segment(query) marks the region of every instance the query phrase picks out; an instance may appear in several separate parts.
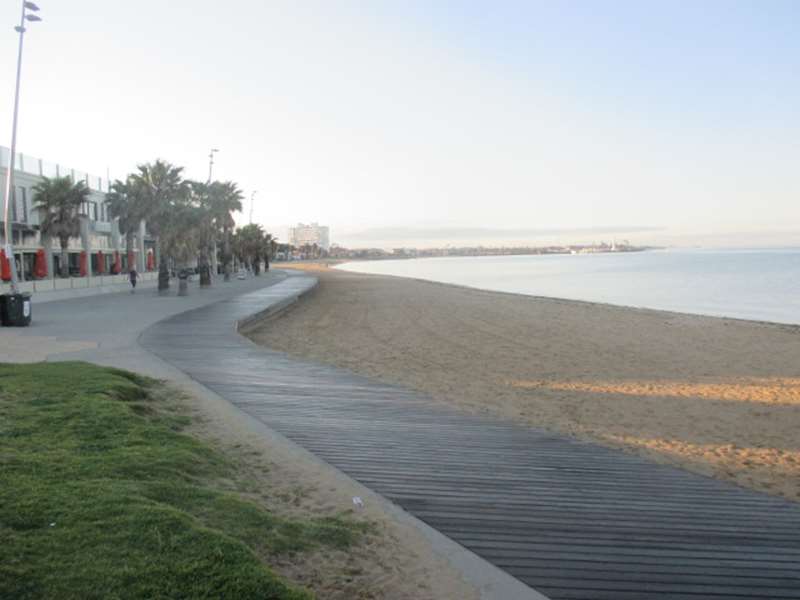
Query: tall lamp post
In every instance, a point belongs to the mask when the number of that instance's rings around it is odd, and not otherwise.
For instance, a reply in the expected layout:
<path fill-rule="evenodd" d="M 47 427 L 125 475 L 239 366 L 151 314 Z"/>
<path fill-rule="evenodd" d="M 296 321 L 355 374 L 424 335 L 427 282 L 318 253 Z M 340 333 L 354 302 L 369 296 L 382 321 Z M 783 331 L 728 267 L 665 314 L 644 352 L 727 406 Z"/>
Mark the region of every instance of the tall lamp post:
<path fill-rule="evenodd" d="M 25 0 L 22 3 L 22 9 L 20 23 L 15 29 L 19 34 L 19 43 L 13 116 L 12 135 L 8 168 L 6 177 L 3 215 L 5 240 L 6 244 L 5 253 L 10 265 L 11 281 L 11 292 L 15 295 L 18 291 L 18 277 L 13 249 L 12 229 L 9 217 L 9 208 L 13 189 L 18 115 L 21 69 L 24 37 L 26 21 L 33 22 L 42 20 L 37 14 L 29 14 L 28 11 L 35 13 L 41 9 L 33 2 Z"/>
<path fill-rule="evenodd" d="M 257 190 L 253 190 L 251 194 L 250 203 L 249 220 L 249 224 L 251 224 L 252 226 L 253 220 L 254 198 L 257 193 Z"/>
<path fill-rule="evenodd" d="M 218 265 L 217 239 L 215 234 L 214 238 L 212 252 L 212 265 L 211 265 L 214 277 L 218 276 L 217 275 Z M 209 155 L 209 171 L 207 184 L 211 185 L 213 169 L 214 161 L 214 154 L 220 151 L 218 150 L 220 149 L 212 148 Z"/>
<path fill-rule="evenodd" d="M 220 149 L 212 148 L 209 155 L 209 168 L 208 183 L 210 184 L 212 180 L 212 176 L 214 161 L 214 157 L 215 153 L 219 152 Z"/>

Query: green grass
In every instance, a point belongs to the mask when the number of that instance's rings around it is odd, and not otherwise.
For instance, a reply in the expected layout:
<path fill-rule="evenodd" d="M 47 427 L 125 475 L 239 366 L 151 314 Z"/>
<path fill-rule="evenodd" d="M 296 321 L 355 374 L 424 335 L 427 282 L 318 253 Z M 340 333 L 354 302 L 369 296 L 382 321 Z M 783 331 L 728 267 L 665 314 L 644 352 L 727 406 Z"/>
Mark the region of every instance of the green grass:
<path fill-rule="evenodd" d="M 312 596 L 285 583 L 265 565 L 263 559 L 323 547 L 347 548 L 359 539 L 365 527 L 343 517 L 302 520 L 283 519 L 215 483 L 233 475 L 237 465 L 227 457 L 181 431 L 189 420 L 154 392 L 160 384 L 126 372 L 80 363 L 52 363 L 31 365 L 0 365 L 0 598 L 9 599 L 256 599 L 308 599 Z"/>

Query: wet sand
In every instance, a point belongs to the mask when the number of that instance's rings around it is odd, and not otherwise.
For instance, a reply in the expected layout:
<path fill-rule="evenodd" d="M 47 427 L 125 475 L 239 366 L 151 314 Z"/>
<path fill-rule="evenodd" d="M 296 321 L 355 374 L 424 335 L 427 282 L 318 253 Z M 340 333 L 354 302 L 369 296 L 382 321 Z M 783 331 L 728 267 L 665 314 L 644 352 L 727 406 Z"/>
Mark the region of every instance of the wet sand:
<path fill-rule="evenodd" d="M 800 327 L 768 324 L 490 292 L 408 279 L 350 273 L 312 266 L 320 278 L 320 286 L 288 313 L 266 322 L 249 335 L 259 344 L 427 393 L 437 401 L 602 443 L 800 502 Z"/>

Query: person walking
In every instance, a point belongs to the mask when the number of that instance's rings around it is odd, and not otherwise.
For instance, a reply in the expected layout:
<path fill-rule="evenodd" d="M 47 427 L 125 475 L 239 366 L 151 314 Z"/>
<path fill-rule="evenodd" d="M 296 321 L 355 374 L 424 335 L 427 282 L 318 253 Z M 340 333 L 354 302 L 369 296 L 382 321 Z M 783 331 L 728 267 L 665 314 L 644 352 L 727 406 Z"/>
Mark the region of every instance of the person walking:
<path fill-rule="evenodd" d="M 132 268 L 129 273 L 129 279 L 132 286 L 132 290 L 131 293 L 135 293 L 135 291 L 137 280 L 138 274 L 135 268 Z"/>

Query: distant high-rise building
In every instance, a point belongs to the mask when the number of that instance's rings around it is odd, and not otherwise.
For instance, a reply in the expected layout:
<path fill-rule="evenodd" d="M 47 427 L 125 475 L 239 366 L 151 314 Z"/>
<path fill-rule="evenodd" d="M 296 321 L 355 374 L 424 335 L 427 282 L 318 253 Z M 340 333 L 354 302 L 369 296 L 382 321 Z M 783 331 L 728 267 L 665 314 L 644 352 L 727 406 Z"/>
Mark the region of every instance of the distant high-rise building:
<path fill-rule="evenodd" d="M 289 244 L 297 248 L 307 245 L 311 245 L 315 244 L 319 247 L 327 251 L 330 247 L 329 232 L 329 227 L 320 225 L 316 223 L 307 225 L 299 222 L 297 226 L 289 228 L 289 234 L 288 238 Z"/>

